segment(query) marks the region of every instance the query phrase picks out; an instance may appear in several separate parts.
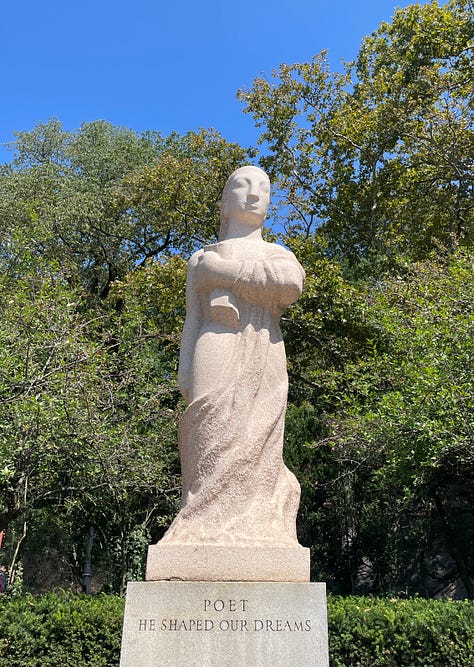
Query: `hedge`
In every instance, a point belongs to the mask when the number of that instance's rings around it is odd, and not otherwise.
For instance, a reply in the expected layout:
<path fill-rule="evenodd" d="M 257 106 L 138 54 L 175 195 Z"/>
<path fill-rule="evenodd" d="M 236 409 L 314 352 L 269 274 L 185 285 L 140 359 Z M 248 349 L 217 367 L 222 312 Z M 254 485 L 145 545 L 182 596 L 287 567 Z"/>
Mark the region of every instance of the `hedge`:
<path fill-rule="evenodd" d="M 331 667 L 474 667 L 474 603 L 469 601 L 439 601 L 419 599 L 402 600 L 398 599 L 328 596 L 328 608 Z M 67 593 L 50 593 L 39 597 L 29 595 L 11 598 L 0 596 L 0 667 L 118 667 L 119 659 L 124 600 L 114 595 L 75 596 Z"/>
<path fill-rule="evenodd" d="M 470 601 L 444 601 L 415 598 L 406 600 L 385 598 L 339 597 L 330 596 L 328 600 L 328 613 L 331 667 L 474 667 L 474 603 Z"/>
<path fill-rule="evenodd" d="M 0 667 L 112 667 L 119 664 L 120 647 L 124 605 L 124 600 L 114 595 L 97 595 L 91 596 L 62 593 L 51 593 L 36 597 L 29 595 L 1 600 L 0 605 Z"/>

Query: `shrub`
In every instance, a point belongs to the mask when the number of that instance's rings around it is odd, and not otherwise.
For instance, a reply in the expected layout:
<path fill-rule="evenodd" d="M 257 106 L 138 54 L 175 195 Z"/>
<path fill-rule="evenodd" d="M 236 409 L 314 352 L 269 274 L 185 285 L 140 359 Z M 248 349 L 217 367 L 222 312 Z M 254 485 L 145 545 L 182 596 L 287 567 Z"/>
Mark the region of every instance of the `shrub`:
<path fill-rule="evenodd" d="M 469 601 L 441 601 L 421 599 L 395 599 L 328 596 L 330 667 L 472 667 L 474 663 L 474 604 Z M 123 599 L 113 595 L 79 596 L 66 593 L 51 593 L 36 597 L 29 595 L 19 598 L 0 597 L 0 667 L 118 667 L 119 661 L 124 603 Z"/>
<path fill-rule="evenodd" d="M 120 647 L 124 601 L 117 596 L 107 595 L 92 596 L 50 593 L 36 597 L 29 595 L 20 598 L 4 599 L 0 602 L 0 667 L 113 667 L 119 663 Z"/>
<path fill-rule="evenodd" d="M 329 596 L 328 609 L 331 667 L 471 667 L 474 663 L 474 604 L 470 601 L 441 601 L 415 598 L 404 600 L 391 598 L 343 597 Z"/>

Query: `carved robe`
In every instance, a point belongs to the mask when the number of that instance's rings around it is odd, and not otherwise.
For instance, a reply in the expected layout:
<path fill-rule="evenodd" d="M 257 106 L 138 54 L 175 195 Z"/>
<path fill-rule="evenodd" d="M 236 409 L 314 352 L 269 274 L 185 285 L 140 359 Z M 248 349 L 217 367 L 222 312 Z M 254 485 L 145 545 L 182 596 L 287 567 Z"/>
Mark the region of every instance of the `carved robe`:
<path fill-rule="evenodd" d="M 197 337 L 193 349 L 195 355 L 201 355 L 199 366 L 201 374 L 204 364 L 199 341 L 206 345 L 205 354 L 221 359 L 218 371 L 210 370 L 208 384 L 188 406 L 180 421 L 179 444 L 183 481 L 182 508 L 163 539 L 164 543 L 240 544 L 270 546 L 297 546 L 296 515 L 299 505 L 300 487 L 295 477 L 284 464 L 282 458 L 284 427 L 288 385 L 285 351 L 278 320 L 284 309 L 299 297 L 304 283 L 304 271 L 292 253 L 277 245 L 261 241 L 258 258 L 242 259 L 236 277 L 230 287 L 217 289 L 212 274 L 201 286 L 195 299 L 200 314 L 188 313 L 187 317 L 195 317 Z M 188 282 L 192 291 L 203 253 L 202 249 L 189 261 Z"/>

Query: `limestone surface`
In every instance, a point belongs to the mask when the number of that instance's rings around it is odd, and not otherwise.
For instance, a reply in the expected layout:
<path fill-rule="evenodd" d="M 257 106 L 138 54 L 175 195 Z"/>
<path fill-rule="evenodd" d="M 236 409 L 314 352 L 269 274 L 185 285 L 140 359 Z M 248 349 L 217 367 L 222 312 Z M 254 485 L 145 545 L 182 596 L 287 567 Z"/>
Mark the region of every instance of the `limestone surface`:
<path fill-rule="evenodd" d="M 325 586 L 319 583 L 251 583 L 229 582 L 225 583 L 158 581 L 128 583 L 120 667 L 214 667 L 251 667 L 255 666 L 290 667 L 328 667 L 328 643 Z"/>
<path fill-rule="evenodd" d="M 299 506 L 300 488 L 296 478 L 283 463 L 282 454 L 288 383 L 285 352 L 279 321 L 284 310 L 298 299 L 303 288 L 304 272 L 294 255 L 280 245 L 263 241 L 261 231 L 270 199 L 270 182 L 264 171 L 247 165 L 231 174 L 223 192 L 219 241 L 196 252 L 189 261 L 187 279 L 186 316 L 181 345 L 179 376 L 180 387 L 188 405 L 179 426 L 179 445 L 183 482 L 181 510 L 158 546 L 197 545 L 300 550 L 296 535 L 296 514 Z M 150 568 L 146 578 L 155 578 Z"/>
<path fill-rule="evenodd" d="M 147 581 L 168 580 L 197 581 L 286 582 L 308 582 L 310 578 L 310 561 L 309 550 L 300 546 L 290 547 L 244 546 L 234 545 L 230 546 L 191 544 L 172 544 L 160 542 L 149 547 L 146 572 Z"/>

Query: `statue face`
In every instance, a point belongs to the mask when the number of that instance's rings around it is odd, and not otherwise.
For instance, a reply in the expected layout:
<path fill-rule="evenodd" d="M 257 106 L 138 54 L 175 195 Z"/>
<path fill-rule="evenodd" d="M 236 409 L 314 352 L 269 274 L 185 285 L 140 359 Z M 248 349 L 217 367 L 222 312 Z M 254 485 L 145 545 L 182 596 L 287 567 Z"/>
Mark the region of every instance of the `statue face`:
<path fill-rule="evenodd" d="M 262 226 L 266 215 L 270 199 L 270 184 L 267 174 L 258 168 L 249 166 L 238 169 L 234 172 L 226 186 L 222 203 L 227 218 L 250 226 Z"/>

